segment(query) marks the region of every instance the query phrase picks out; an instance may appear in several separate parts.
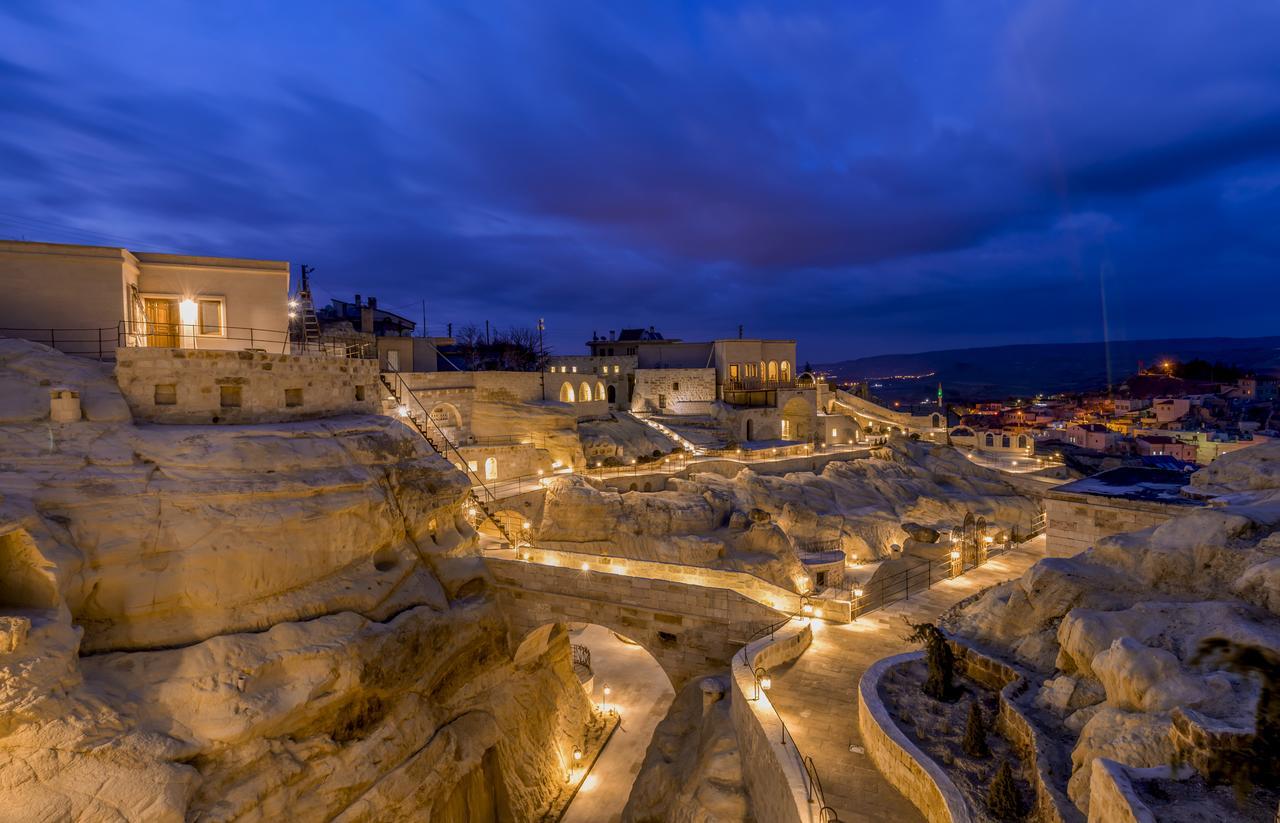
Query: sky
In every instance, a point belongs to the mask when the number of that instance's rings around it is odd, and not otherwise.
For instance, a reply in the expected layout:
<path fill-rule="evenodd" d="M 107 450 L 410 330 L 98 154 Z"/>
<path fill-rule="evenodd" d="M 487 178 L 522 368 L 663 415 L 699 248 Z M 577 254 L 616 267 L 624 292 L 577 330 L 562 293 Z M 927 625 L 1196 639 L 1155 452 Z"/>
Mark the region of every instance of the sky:
<path fill-rule="evenodd" d="M 583 353 L 592 334 L 645 325 L 683 339 L 746 336 L 797 338 L 802 359 L 823 362 L 876 354 L 1011 343 L 1280 334 L 1280 4 L 1270 0 L 982 0 L 738 3 L 592 2 L 190 2 L 5 0 L 0 13 L 0 237 L 290 261 L 313 265 L 317 298 L 377 295 L 379 302 L 443 334 L 447 323 L 530 327 L 543 317 L 555 353 Z"/>

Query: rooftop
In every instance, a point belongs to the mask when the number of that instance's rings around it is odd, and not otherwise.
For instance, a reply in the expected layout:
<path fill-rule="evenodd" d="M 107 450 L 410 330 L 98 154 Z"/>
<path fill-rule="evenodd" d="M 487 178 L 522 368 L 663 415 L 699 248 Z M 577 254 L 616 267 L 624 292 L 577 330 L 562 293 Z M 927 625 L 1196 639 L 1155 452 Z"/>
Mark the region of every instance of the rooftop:
<path fill-rule="evenodd" d="M 1188 483 L 1189 473 L 1170 469 L 1138 467 L 1120 467 L 1050 489 L 1052 493 L 1080 494 L 1164 504 L 1193 506 L 1204 505 L 1203 501 L 1182 496 L 1181 489 Z"/>

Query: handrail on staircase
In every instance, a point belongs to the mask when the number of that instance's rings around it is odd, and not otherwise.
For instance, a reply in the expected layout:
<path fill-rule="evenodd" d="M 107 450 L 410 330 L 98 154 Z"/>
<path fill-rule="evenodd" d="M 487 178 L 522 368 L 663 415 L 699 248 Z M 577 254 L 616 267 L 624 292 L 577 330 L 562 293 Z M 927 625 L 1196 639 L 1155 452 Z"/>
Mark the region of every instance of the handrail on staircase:
<path fill-rule="evenodd" d="M 452 450 L 464 472 L 474 480 L 471 486 L 471 492 L 483 512 L 505 538 L 514 546 L 516 542 L 495 512 L 489 511 L 489 504 L 497 502 L 497 497 L 479 475 L 469 467 L 468 462 L 455 445 L 431 416 L 429 411 L 397 369 L 389 366 L 380 376 L 397 402 L 403 405 L 405 393 L 417 404 L 423 418 L 435 429 L 435 433 L 443 443 L 444 448 L 436 447 L 436 451 L 447 458 L 447 451 Z M 434 440 L 410 411 L 401 415 L 408 418 L 423 437 L 434 446 Z M 394 385 L 387 378 L 388 373 L 394 375 L 397 381 Z M 483 498 L 476 495 L 477 485 L 483 492 Z"/>

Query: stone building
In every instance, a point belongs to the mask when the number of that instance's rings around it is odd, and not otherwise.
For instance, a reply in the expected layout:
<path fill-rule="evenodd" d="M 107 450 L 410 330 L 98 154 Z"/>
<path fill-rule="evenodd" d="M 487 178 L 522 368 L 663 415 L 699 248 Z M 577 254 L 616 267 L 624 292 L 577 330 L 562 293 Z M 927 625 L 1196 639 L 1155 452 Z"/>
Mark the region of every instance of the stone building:
<path fill-rule="evenodd" d="M 69 353 L 111 359 L 117 347 L 147 347 L 216 350 L 254 349 L 276 354 L 291 354 L 289 330 L 289 266 L 288 262 L 136 252 L 123 248 L 0 240 L 0 281 L 6 297 L 0 304 L 0 334 L 31 339 Z"/>

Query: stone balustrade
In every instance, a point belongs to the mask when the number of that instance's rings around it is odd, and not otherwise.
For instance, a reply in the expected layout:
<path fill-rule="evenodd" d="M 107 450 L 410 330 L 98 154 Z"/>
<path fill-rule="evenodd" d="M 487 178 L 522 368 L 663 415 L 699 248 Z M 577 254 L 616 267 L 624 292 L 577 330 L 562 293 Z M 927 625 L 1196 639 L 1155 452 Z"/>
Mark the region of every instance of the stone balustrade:
<path fill-rule="evenodd" d="M 880 680 L 891 667 L 924 657 L 922 652 L 911 652 L 882 658 L 863 674 L 858 689 L 859 729 L 869 757 L 890 783 L 919 809 L 929 823 L 969 823 L 972 819 L 964 797 L 942 768 L 910 741 L 891 718 L 878 693 Z"/>
<path fill-rule="evenodd" d="M 757 689 L 755 670 L 775 668 L 799 656 L 812 641 L 812 626 L 808 619 L 794 619 L 775 633 L 749 644 L 734 656 L 731 672 L 731 697 L 730 714 L 740 746 L 744 778 L 755 818 L 780 823 L 819 823 L 821 810 L 811 792 L 803 759 L 764 690 Z"/>

